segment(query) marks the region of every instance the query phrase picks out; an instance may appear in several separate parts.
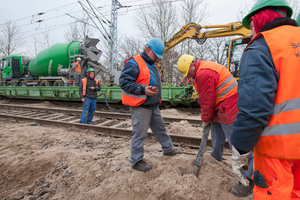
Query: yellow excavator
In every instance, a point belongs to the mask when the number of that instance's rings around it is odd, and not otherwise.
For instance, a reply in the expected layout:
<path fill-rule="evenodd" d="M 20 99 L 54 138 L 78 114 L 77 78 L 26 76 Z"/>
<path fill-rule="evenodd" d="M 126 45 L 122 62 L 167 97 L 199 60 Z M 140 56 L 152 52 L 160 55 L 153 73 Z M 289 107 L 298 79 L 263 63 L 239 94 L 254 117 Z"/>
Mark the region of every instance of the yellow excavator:
<path fill-rule="evenodd" d="M 243 36 L 232 40 L 226 43 L 228 49 L 227 60 L 227 67 L 234 77 L 238 79 L 239 65 L 240 60 L 243 50 L 250 40 L 249 36 L 251 31 L 247 29 L 240 23 L 234 22 L 229 24 L 219 25 L 210 25 L 202 26 L 198 24 L 194 23 L 190 23 L 182 27 L 180 31 L 175 34 L 168 41 L 164 42 L 165 46 L 165 53 L 178 44 L 183 41 L 187 39 L 195 39 L 199 44 L 203 44 L 208 38 L 213 38 L 233 36 Z M 162 74 L 163 73 L 158 63 L 158 67 Z M 201 32 L 202 29 L 206 29 L 207 31 Z"/>

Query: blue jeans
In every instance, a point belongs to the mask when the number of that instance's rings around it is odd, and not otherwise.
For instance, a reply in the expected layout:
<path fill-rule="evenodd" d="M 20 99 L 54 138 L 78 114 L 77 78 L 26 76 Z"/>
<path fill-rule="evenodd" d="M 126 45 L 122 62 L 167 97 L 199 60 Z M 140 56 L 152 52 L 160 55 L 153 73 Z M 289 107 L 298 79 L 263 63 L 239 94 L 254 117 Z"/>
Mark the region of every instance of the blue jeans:
<path fill-rule="evenodd" d="M 212 153 L 211 151 L 211 156 L 215 158 L 216 160 L 221 161 L 223 160 L 223 151 L 225 142 L 225 138 L 229 144 L 231 149 L 230 137 L 233 130 L 233 124 L 226 124 L 216 123 L 214 122 L 211 129 L 211 137 L 213 148 Z M 254 160 L 253 157 L 253 152 L 251 152 L 248 156 L 248 171 L 243 171 L 245 170 L 241 169 L 242 174 L 248 179 L 252 179 L 253 171 L 254 166 L 253 165 Z"/>
<path fill-rule="evenodd" d="M 213 149 L 211 153 L 211 156 L 215 158 L 216 160 L 221 161 L 223 160 L 223 152 L 225 141 L 226 138 L 228 142 L 231 149 L 230 136 L 233 130 L 233 124 L 227 124 L 215 123 L 215 121 L 212 125 L 211 130 L 211 137 Z"/>
<path fill-rule="evenodd" d="M 93 123 L 92 122 L 92 118 L 93 120 L 94 113 L 96 109 L 96 105 L 97 99 L 93 99 L 86 97 L 85 98 L 84 97 L 85 101 L 83 104 L 83 111 L 81 116 L 80 123 L 89 124 Z"/>
<path fill-rule="evenodd" d="M 132 120 L 132 125 L 133 129 L 131 145 L 131 162 L 132 166 L 138 162 L 138 161 L 143 160 L 144 154 L 144 148 L 143 146 L 147 138 L 147 131 L 150 127 L 154 135 L 161 145 L 163 152 L 169 152 L 173 150 L 173 145 L 170 137 L 166 130 L 164 121 L 162 117 L 158 106 L 150 109 L 142 107 L 130 107 Z"/>
<path fill-rule="evenodd" d="M 79 86 L 80 85 L 81 75 L 74 75 L 73 77 L 75 82 L 75 86 Z"/>
<path fill-rule="evenodd" d="M 248 171 L 243 171 L 245 170 L 241 169 L 242 174 L 248 179 L 252 179 L 252 177 L 254 170 L 254 159 L 253 152 L 252 152 L 248 155 L 247 159 L 248 157 Z"/>

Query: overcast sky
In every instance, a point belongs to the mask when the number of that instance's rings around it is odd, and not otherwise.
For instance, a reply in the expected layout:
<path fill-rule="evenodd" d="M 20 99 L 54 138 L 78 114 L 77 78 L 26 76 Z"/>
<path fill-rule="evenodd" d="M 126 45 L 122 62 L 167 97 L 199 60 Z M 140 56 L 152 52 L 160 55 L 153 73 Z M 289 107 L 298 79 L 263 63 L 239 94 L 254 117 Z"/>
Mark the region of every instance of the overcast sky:
<path fill-rule="evenodd" d="M 4 23 L 10 20 L 16 23 L 18 27 L 20 27 L 22 34 L 26 41 L 30 41 L 34 37 L 39 37 L 42 32 L 49 32 L 51 37 L 56 42 L 63 42 L 66 29 L 70 24 L 77 20 L 65 14 L 67 13 L 73 16 L 77 16 L 83 12 L 81 7 L 77 0 L 1 0 L 2 4 L 0 11 L 0 26 L 3 26 Z M 248 9 L 252 7 L 254 0 L 208 0 L 209 5 L 208 9 L 207 24 L 202 24 L 200 25 L 225 24 L 240 20 L 239 12 L 243 9 Z M 151 0 L 118 0 L 124 6 L 131 6 L 131 7 L 118 10 L 119 14 L 118 19 L 118 34 L 125 36 L 134 35 L 135 31 L 134 21 L 135 11 L 139 9 L 141 5 L 147 6 Z M 110 20 L 111 0 L 89 0 L 94 6 L 99 8 L 100 13 L 98 14 L 103 19 L 105 18 Z M 180 0 L 172 0 L 176 6 Z M 81 0 L 81 2 L 88 6 L 87 2 L 85 0 Z M 104 24 L 104 25 L 109 33 L 109 27 Z M 46 13 L 42 15 L 36 15 L 42 12 Z M 37 21 L 42 20 L 42 23 Z"/>
<path fill-rule="evenodd" d="M 15 21 L 20 27 L 26 38 L 30 38 L 35 36 L 42 32 L 49 31 L 54 34 L 55 34 L 58 39 L 64 32 L 68 24 L 77 20 L 65 14 L 68 13 L 72 16 L 77 16 L 81 13 L 83 13 L 80 5 L 77 0 L 4 0 L 0 0 L 4 2 L 1 7 L 0 18 L 0 25 L 1 25 L 10 20 Z M 241 10 L 244 1 L 240 0 L 209 0 L 209 9 L 208 24 L 218 24 L 229 23 L 237 20 L 238 10 Z M 132 7 L 119 9 L 118 24 L 118 31 L 120 34 L 129 35 L 134 33 L 135 26 L 134 25 L 134 14 L 140 5 L 145 5 L 151 1 L 139 0 L 118 0 L 124 6 L 130 6 Z M 111 0 L 90 0 L 91 3 L 97 7 L 100 7 L 101 14 L 102 14 L 110 21 L 110 16 Z M 85 0 L 81 1 L 86 5 L 88 5 Z M 46 13 L 42 15 L 36 15 L 42 12 Z M 41 22 L 36 22 L 39 20 L 45 20 Z M 179 3 L 174 2 L 175 5 Z M 110 29 L 106 26 L 108 30 Z"/>

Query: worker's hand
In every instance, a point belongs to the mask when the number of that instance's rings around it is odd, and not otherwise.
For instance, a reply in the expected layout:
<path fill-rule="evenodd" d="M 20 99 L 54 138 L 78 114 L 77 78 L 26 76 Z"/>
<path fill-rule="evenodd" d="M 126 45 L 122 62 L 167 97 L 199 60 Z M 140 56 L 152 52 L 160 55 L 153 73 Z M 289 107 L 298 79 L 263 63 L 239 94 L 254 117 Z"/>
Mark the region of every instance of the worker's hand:
<path fill-rule="evenodd" d="M 85 103 L 85 99 L 83 98 L 80 100 L 84 103 Z"/>
<path fill-rule="evenodd" d="M 208 121 L 210 122 L 204 122 L 202 125 L 203 130 L 204 129 L 209 126 L 212 122 L 213 121 Z"/>
<path fill-rule="evenodd" d="M 94 90 L 96 88 L 94 87 L 89 87 L 90 90 Z"/>
<path fill-rule="evenodd" d="M 158 89 L 154 86 L 146 86 L 145 89 L 145 93 L 147 96 L 151 96 L 155 95 L 158 91 Z"/>
<path fill-rule="evenodd" d="M 241 184 L 245 186 L 249 186 L 249 180 L 246 178 L 244 176 L 241 171 L 241 168 L 247 165 L 248 165 L 248 161 L 247 156 L 251 153 L 249 152 L 245 154 L 240 155 L 240 154 L 233 145 L 232 147 L 232 167 L 234 175 L 238 178 Z"/>

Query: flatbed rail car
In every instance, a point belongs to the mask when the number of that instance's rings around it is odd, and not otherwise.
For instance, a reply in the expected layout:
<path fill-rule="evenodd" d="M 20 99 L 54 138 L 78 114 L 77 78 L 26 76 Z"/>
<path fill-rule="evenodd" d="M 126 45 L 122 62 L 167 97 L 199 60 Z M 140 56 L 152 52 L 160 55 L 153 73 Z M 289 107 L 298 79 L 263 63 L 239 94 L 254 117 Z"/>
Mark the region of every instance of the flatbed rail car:
<path fill-rule="evenodd" d="M 48 100 L 71 101 L 80 101 L 79 91 L 78 87 L 74 86 L 67 87 L 65 86 L 33 86 L 29 87 L 23 86 L 0 86 L 0 96 L 11 99 L 29 99 Z M 191 106 L 196 103 L 197 105 L 197 100 L 193 98 L 191 90 L 193 90 L 192 86 L 179 87 L 171 86 L 172 85 L 162 87 L 162 105 L 167 106 L 175 106 L 180 105 L 187 106 Z M 98 96 L 97 102 L 117 103 L 121 103 L 122 99 L 122 90 L 119 86 L 102 85 L 101 91 L 97 94 L 101 96 Z"/>

